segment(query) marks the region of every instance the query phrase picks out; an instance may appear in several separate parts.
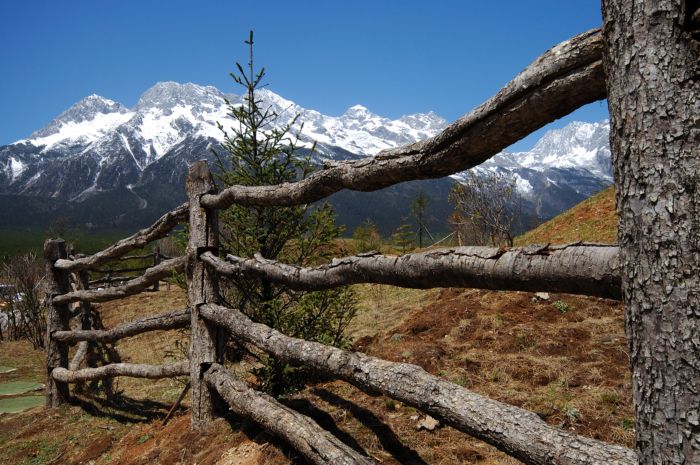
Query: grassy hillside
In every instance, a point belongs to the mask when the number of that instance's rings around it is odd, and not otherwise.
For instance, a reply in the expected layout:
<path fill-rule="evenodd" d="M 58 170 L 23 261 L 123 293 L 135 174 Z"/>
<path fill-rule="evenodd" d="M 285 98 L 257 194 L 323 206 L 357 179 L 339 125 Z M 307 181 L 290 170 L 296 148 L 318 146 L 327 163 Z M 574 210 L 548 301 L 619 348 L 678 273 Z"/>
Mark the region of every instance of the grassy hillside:
<path fill-rule="evenodd" d="M 609 187 L 534 229 L 516 238 L 515 243 L 517 245 L 556 243 L 567 243 L 580 241 L 591 242 L 615 243 L 617 231 L 617 217 L 615 207 L 615 192 L 613 187 Z"/>

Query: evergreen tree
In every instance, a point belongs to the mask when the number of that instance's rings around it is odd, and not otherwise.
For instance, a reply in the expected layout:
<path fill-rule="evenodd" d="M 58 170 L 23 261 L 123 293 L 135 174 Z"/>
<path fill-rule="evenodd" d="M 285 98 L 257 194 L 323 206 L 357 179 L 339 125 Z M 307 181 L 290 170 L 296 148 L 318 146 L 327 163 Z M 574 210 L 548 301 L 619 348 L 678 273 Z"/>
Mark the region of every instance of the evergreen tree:
<path fill-rule="evenodd" d="M 234 126 L 227 130 L 219 122 L 219 128 L 223 133 L 222 153 L 215 151 L 218 181 L 226 187 L 234 185 L 272 185 L 301 180 L 314 169 L 308 158 L 300 158 L 298 153 L 300 128 L 295 132 L 298 115 L 285 123 L 272 108 L 264 108 L 258 92 L 263 87 L 264 69 L 255 70 L 253 59 L 253 31 L 245 44 L 249 45 L 250 57 L 246 70 L 240 63 L 236 63 L 237 73 L 230 73 L 234 81 L 245 89 L 241 106 L 227 102 L 229 112 L 234 121 Z M 220 214 L 221 251 L 241 257 L 250 257 L 257 253 L 266 258 L 304 266 L 316 265 L 329 258 L 333 240 L 339 236 L 341 229 L 335 225 L 335 216 L 329 204 L 318 207 L 306 205 L 290 207 L 253 207 L 234 205 Z M 340 346 L 346 343 L 345 329 L 356 310 L 356 298 L 351 288 L 341 288 L 316 292 L 304 292 L 294 291 L 263 278 L 252 279 L 240 276 L 228 279 L 222 290 L 223 297 L 232 306 L 239 309 L 254 320 L 272 327 L 288 335 Z M 299 377 L 291 374 L 296 372 L 281 362 L 273 359 L 263 359 L 263 367 L 256 371 L 265 389 L 272 394 L 279 394 L 299 383 Z"/>
<path fill-rule="evenodd" d="M 411 205 L 411 211 L 416 221 L 418 229 L 418 234 L 419 248 L 423 248 L 423 242 L 424 232 L 428 232 L 426 226 L 426 219 L 427 209 L 431 199 L 427 196 L 422 190 L 418 192 Z"/>
<path fill-rule="evenodd" d="M 394 246 L 398 248 L 401 253 L 405 253 L 412 249 L 414 245 L 415 236 L 409 223 L 403 223 L 392 233 L 391 238 Z M 403 221 L 406 221 L 405 217 Z"/>

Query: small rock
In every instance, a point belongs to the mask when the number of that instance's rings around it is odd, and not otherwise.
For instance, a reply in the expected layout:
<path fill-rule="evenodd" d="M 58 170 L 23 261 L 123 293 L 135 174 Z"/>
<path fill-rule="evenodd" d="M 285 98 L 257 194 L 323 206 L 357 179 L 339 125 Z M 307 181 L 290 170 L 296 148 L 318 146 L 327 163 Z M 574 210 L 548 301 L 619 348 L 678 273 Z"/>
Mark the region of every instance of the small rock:
<path fill-rule="evenodd" d="M 544 300 L 546 301 L 550 299 L 550 297 L 549 293 L 545 292 L 536 292 L 535 295 L 536 298 L 540 300 Z"/>
<path fill-rule="evenodd" d="M 416 425 L 416 429 L 419 430 L 424 429 L 428 431 L 432 431 L 436 429 L 440 425 L 439 421 L 430 416 L 427 416 Z"/>

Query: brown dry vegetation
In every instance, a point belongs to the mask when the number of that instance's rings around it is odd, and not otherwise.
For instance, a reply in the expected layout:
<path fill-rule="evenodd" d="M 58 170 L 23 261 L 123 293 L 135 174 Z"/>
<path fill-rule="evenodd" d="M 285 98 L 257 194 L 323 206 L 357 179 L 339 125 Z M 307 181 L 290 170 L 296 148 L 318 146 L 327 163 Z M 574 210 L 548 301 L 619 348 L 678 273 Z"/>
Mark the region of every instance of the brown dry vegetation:
<path fill-rule="evenodd" d="M 568 243 L 580 241 L 589 242 L 616 243 L 617 228 L 618 220 L 616 213 L 614 187 L 609 187 L 549 221 L 517 238 L 514 242 L 516 246 L 529 244 Z"/>
<path fill-rule="evenodd" d="M 602 299 L 552 294 L 547 301 L 525 292 L 499 292 L 465 289 L 408 290 L 379 285 L 358 285 L 362 308 L 352 327 L 356 349 L 379 357 L 413 363 L 481 394 L 535 411 L 552 424 L 606 441 L 632 446 L 634 438 L 630 383 L 621 303 Z M 159 422 L 182 388 L 182 380 L 137 380 L 120 378 L 115 385 L 123 395 L 118 402 L 104 403 L 98 396 L 81 398 L 82 406 L 70 406 L 45 414 L 39 409 L 0 417 L 0 464 L 203 464 L 238 465 L 299 463 L 292 452 L 249 423 L 233 417 L 221 418 L 207 435 L 191 433 L 186 405 L 165 428 Z M 314 383 L 284 401 L 310 416 L 351 445 L 364 450 L 383 464 L 518 464 L 490 446 L 448 427 L 440 427 L 433 432 L 415 429 L 423 415 L 411 408 L 381 396 L 374 398 L 339 380 Z M 610 189 L 518 240 L 532 242 L 610 241 L 610 233 L 614 228 Z M 106 327 L 144 315 L 185 307 L 185 296 L 179 289 L 143 294 L 100 306 Z M 184 332 L 154 332 L 124 340 L 117 347 L 124 361 L 155 363 L 180 357 L 188 335 Z M 0 342 L 0 365 L 20 366 L 19 371 L 3 376 L 41 381 L 43 353 L 32 351 L 28 344 Z M 601 220 L 599 224 L 589 227 L 588 222 Z"/>

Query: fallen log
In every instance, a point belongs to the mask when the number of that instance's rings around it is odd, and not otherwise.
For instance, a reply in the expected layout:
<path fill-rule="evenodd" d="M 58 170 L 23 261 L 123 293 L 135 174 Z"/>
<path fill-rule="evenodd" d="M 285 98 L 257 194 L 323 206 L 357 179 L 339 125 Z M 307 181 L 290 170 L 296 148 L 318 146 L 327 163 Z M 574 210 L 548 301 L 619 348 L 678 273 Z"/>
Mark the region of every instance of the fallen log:
<path fill-rule="evenodd" d="M 185 203 L 165 214 L 152 225 L 147 228 L 143 229 L 132 235 L 119 241 L 105 249 L 90 256 L 71 260 L 63 259 L 56 262 L 54 266 L 57 268 L 73 271 L 77 271 L 95 267 L 108 262 L 132 250 L 140 248 L 152 241 L 164 237 L 178 224 L 186 221 L 189 205 Z"/>
<path fill-rule="evenodd" d="M 121 376 L 139 378 L 143 378 L 156 379 L 189 375 L 189 361 L 182 361 L 174 364 L 164 365 L 130 364 L 128 363 L 116 363 L 94 368 L 87 368 L 76 370 L 69 370 L 61 367 L 53 369 L 51 374 L 53 379 L 66 383 L 74 383 Z"/>
<path fill-rule="evenodd" d="M 183 272 L 186 261 L 185 256 L 165 261 L 156 266 L 149 268 L 143 275 L 128 281 L 122 285 L 100 290 L 96 289 L 74 291 L 54 297 L 53 301 L 57 303 L 66 303 L 78 301 L 95 302 L 103 302 L 123 298 L 127 296 L 136 294 L 151 286 L 155 282 L 164 278 L 171 276 L 173 272 Z"/>
<path fill-rule="evenodd" d="M 376 155 L 354 161 L 334 163 L 298 182 L 267 186 L 232 186 L 217 194 L 202 195 L 201 206 L 222 209 L 233 204 L 267 206 L 289 206 L 314 202 L 341 190 L 374 191 L 403 181 L 444 177 L 476 166 L 510 145 L 550 122 L 568 114 L 581 106 L 607 97 L 602 60 L 603 41 L 599 30 L 592 30 L 574 37 L 545 52 L 490 99 L 456 121 L 435 137 L 402 147 L 383 151 Z"/>
<path fill-rule="evenodd" d="M 114 342 L 121 339 L 146 332 L 157 330 L 164 330 L 184 328 L 190 326 L 190 311 L 187 309 L 155 315 L 138 320 L 122 324 L 108 330 L 83 330 L 57 331 L 53 333 L 53 339 L 64 342 L 86 341 L 97 342 Z"/>
<path fill-rule="evenodd" d="M 287 442 L 307 460 L 316 465 L 369 465 L 375 462 L 353 449 L 322 428 L 313 420 L 290 408 L 285 406 L 270 396 L 252 389 L 244 382 L 238 379 L 219 364 L 213 364 L 204 374 L 204 379 L 211 388 L 216 390 L 229 405 L 233 412 L 255 422 L 269 432 Z"/>
<path fill-rule="evenodd" d="M 387 361 L 321 344 L 289 337 L 263 324 L 255 323 L 238 310 L 208 304 L 200 307 L 201 316 L 223 327 L 233 336 L 252 344 L 285 362 L 309 367 L 324 374 L 347 381 L 366 392 L 374 393 L 379 392 L 414 407 L 451 426 L 486 442 L 525 463 L 536 465 L 587 465 L 599 463 L 622 465 L 636 465 L 636 454 L 632 450 L 574 434 L 547 424 L 535 413 L 487 398 L 432 375 L 415 365 Z"/>
<path fill-rule="evenodd" d="M 385 256 L 378 253 L 371 253 L 335 259 L 329 264 L 311 268 L 306 268 L 266 259 L 258 254 L 253 258 L 245 259 L 229 255 L 226 263 L 210 252 L 202 254 L 201 259 L 222 274 L 231 275 L 242 274 L 264 278 L 296 290 L 318 290 L 359 283 L 378 283 L 410 288 L 461 287 L 502 290 L 563 292 L 617 299 L 621 299 L 621 281 L 618 263 L 618 246 L 578 243 L 559 246 L 532 246 L 523 248 L 503 249 L 488 247 L 465 247 L 436 249 L 399 256 Z"/>

